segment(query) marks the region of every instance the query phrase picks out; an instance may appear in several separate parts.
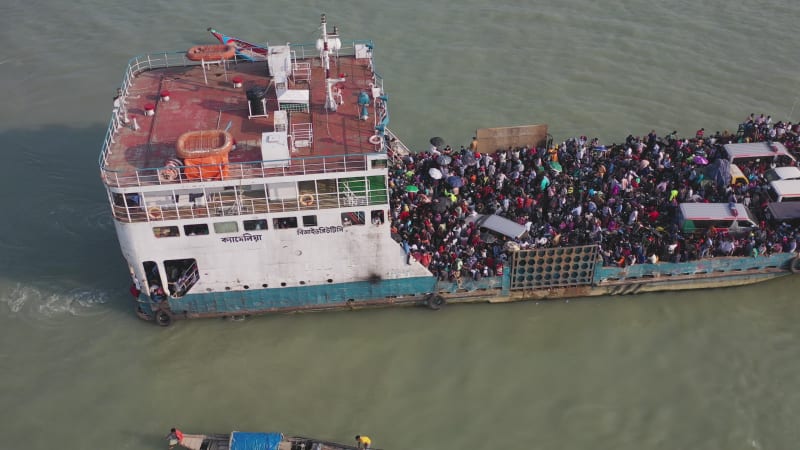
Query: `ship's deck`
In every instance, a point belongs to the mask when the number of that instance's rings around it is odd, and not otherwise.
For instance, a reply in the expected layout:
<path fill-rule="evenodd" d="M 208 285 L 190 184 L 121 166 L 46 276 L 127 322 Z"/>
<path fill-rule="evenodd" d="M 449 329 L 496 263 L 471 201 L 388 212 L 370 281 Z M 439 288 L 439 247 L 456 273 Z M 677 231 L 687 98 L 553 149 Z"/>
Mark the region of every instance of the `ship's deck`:
<path fill-rule="evenodd" d="M 352 45 L 340 50 L 340 56 L 330 58 L 331 77 L 344 75 L 345 81 L 336 84 L 342 95 L 337 111 L 326 110 L 326 78 L 319 54 L 312 48 L 291 48 L 297 55 L 295 69 L 286 86 L 293 92 L 308 90 L 307 112 L 301 103 L 279 104 L 275 81 L 269 74 L 266 63 L 234 59 L 224 63 L 204 64 L 187 60 L 183 53 L 148 55 L 132 59 L 127 70 L 122 90 L 123 107 L 115 109 L 100 159 L 105 182 L 112 187 L 141 186 L 189 182 L 182 171 L 172 172 L 173 177 L 164 176 L 163 166 L 176 157 L 176 140 L 187 131 L 228 129 L 236 143 L 235 148 L 229 153 L 226 178 L 243 178 L 353 170 L 363 170 L 366 166 L 365 155 L 383 151 L 386 138 L 376 145 L 370 141 L 382 119 L 389 116 L 384 104 L 374 98 L 382 93 L 382 80 L 373 71 L 370 53 L 356 57 Z M 286 110 L 289 159 L 267 163 L 261 148 L 262 134 L 282 128 L 274 112 L 280 109 Z M 266 88 L 266 117 L 251 117 L 247 93 L 256 87 Z M 361 91 L 369 94 L 368 119 L 361 120 L 358 98 Z M 235 88 L 234 81 L 241 81 L 241 86 Z M 123 123 L 127 116 L 131 123 Z M 308 58 L 299 57 L 305 52 Z M 168 93 L 168 101 L 162 96 Z"/>

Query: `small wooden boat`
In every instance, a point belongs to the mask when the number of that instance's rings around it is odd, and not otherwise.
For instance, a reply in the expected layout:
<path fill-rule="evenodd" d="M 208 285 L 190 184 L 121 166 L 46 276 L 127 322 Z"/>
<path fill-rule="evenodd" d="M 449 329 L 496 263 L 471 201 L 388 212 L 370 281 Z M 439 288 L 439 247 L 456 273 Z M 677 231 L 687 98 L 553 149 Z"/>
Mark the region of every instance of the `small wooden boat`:
<path fill-rule="evenodd" d="M 176 152 L 178 157 L 183 158 L 201 158 L 225 154 L 229 153 L 233 147 L 233 138 L 231 134 L 223 130 L 197 130 L 184 133 L 178 138 L 176 145 Z"/>
<path fill-rule="evenodd" d="M 236 53 L 236 48 L 232 45 L 218 45 L 202 45 L 191 47 L 186 54 L 187 59 L 194 61 L 218 61 L 232 59 Z"/>
<path fill-rule="evenodd" d="M 356 450 L 357 447 L 310 438 L 293 436 L 287 437 L 281 433 L 247 432 L 240 432 L 236 431 L 229 434 L 210 434 L 206 435 L 198 434 L 184 434 L 179 446 L 192 450 L 252 450 L 256 449 L 271 450 Z"/>
<path fill-rule="evenodd" d="M 242 58 L 253 61 L 265 61 L 268 55 L 268 47 L 244 41 L 221 33 L 212 28 L 208 28 L 208 31 L 221 43 L 227 45 L 234 45 L 237 54 Z"/>

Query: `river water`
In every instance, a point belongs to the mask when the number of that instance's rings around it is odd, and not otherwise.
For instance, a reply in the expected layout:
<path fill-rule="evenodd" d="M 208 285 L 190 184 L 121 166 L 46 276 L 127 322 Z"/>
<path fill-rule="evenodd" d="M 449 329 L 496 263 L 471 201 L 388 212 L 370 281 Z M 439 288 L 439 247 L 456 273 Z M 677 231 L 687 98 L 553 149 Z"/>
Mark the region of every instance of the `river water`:
<path fill-rule="evenodd" d="M 454 145 L 467 144 L 476 128 L 547 122 L 557 141 L 582 134 L 611 143 L 631 134 L 732 130 L 750 113 L 769 113 L 777 120 L 800 120 L 796 27 L 800 14 L 790 0 L 688 2 L 683 0 L 602 2 L 567 0 L 539 7 L 523 2 L 464 1 L 453 4 L 415 0 L 338 2 L 323 9 L 315 2 L 222 2 L 206 7 L 191 1 L 12 0 L 0 7 L 3 43 L 0 53 L 0 141 L 4 146 L 0 195 L 6 208 L 0 223 L 0 426 L 3 449 L 163 449 L 166 430 L 175 425 L 187 432 L 280 431 L 351 442 L 356 433 L 370 434 L 376 447 L 399 450 L 516 448 L 567 449 L 791 449 L 800 439 L 796 420 L 800 413 L 800 312 L 795 295 L 800 279 L 789 277 L 751 287 L 538 303 L 457 306 L 438 311 L 402 309 L 264 317 L 238 322 L 211 319 L 180 323 L 165 329 L 138 320 L 133 312 L 125 263 L 121 257 L 96 163 L 110 113 L 111 100 L 130 55 L 212 42 L 207 26 L 256 42 L 313 42 L 321 12 L 347 38 L 374 38 L 378 70 L 390 95 L 391 128 L 414 149 L 425 149 L 428 138 L 438 134 Z"/>

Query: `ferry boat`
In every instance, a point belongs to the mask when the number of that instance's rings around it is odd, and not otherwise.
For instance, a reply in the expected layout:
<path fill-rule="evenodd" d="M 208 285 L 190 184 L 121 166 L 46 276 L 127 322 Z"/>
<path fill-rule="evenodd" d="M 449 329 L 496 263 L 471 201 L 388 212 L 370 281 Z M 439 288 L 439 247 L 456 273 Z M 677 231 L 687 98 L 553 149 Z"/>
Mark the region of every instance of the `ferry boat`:
<path fill-rule="evenodd" d="M 800 268 L 793 252 L 750 258 L 718 258 L 686 262 L 610 267 L 601 265 L 596 245 L 510 250 L 505 270 L 480 278 L 440 279 L 406 251 L 391 231 L 389 169 L 410 151 L 389 128 L 389 98 L 376 66 L 374 42 L 367 40 L 342 40 L 336 28 L 329 32 L 325 15 L 321 16 L 320 36 L 314 43 L 257 46 L 259 58 L 220 48 L 197 60 L 198 51 L 146 54 L 129 60 L 99 157 L 100 174 L 105 185 L 121 249 L 129 268 L 138 316 L 166 327 L 178 319 L 206 317 L 243 317 L 254 314 L 396 305 L 424 305 L 436 310 L 448 303 L 564 298 L 742 285 L 782 276 Z"/>

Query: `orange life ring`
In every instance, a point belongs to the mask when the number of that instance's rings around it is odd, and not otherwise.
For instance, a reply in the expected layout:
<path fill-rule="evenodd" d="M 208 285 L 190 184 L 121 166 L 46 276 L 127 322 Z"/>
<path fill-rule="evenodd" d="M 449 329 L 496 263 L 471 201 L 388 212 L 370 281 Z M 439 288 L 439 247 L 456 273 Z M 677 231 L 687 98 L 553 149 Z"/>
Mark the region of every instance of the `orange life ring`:
<path fill-rule="evenodd" d="M 152 220 L 161 220 L 163 217 L 162 212 L 160 208 L 156 206 L 153 206 L 148 209 L 148 217 Z"/>
<path fill-rule="evenodd" d="M 304 194 L 300 197 L 300 201 L 301 205 L 306 206 L 312 206 L 314 203 L 314 199 L 313 195 L 309 194 Z"/>
<path fill-rule="evenodd" d="M 369 141 L 371 144 L 376 145 L 380 144 L 382 141 L 383 140 L 381 136 L 376 134 L 377 135 L 374 135 L 370 136 Z"/>
<path fill-rule="evenodd" d="M 230 59 L 234 57 L 236 52 L 235 46 L 231 44 L 226 45 L 202 45 L 191 47 L 186 54 L 187 59 L 194 61 L 217 61 Z"/>

